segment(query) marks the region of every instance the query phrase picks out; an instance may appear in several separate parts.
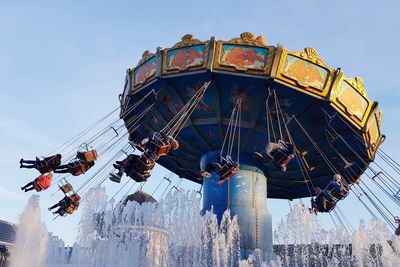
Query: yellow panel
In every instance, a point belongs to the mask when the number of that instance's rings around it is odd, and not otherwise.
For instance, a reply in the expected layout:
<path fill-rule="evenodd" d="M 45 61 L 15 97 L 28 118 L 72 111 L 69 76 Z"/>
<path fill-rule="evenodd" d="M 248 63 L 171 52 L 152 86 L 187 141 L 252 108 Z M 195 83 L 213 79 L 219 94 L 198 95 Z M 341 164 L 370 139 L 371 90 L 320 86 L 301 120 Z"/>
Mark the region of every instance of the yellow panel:
<path fill-rule="evenodd" d="M 330 96 L 330 100 L 333 106 L 342 114 L 347 117 L 350 122 L 361 128 L 366 124 L 367 119 L 372 107 L 373 103 L 367 96 L 363 86 L 363 80 L 359 77 L 352 79 L 344 77 L 343 73 L 339 73 L 332 89 Z"/>
<path fill-rule="evenodd" d="M 320 97 L 327 97 L 332 81 L 334 70 L 325 65 L 325 63 L 319 58 L 315 49 L 311 48 L 305 48 L 304 51 L 289 52 L 287 49 L 283 49 L 279 62 L 276 75 L 275 74 L 276 79 L 284 82 L 284 84 L 288 84 L 298 90 L 311 93 L 311 95 L 316 95 Z"/>

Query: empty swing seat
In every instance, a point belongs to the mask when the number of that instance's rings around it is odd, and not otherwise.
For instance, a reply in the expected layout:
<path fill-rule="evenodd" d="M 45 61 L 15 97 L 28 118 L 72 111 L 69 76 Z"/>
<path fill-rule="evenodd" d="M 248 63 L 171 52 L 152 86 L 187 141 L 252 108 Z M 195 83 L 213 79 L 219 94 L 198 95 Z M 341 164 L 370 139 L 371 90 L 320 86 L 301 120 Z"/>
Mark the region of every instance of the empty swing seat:
<path fill-rule="evenodd" d="M 83 160 L 90 162 L 93 161 L 97 160 L 98 155 L 96 150 L 95 149 L 84 152 L 78 152 L 77 154 L 77 158 Z"/>
<path fill-rule="evenodd" d="M 71 184 L 69 183 L 67 183 L 65 184 L 61 186 L 60 185 L 60 190 L 65 194 L 73 190 L 73 188 Z"/>

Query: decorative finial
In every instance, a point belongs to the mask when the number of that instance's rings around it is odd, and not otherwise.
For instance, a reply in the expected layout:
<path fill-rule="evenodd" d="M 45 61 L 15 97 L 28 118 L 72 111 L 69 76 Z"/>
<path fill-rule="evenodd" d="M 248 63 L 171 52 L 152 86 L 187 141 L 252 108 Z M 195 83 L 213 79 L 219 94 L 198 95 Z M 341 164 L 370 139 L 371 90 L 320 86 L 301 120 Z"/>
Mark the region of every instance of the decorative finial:
<path fill-rule="evenodd" d="M 244 41 L 249 42 L 253 41 L 255 38 L 254 34 L 250 32 L 242 32 L 244 33 L 240 34 L 240 36 Z"/>
<path fill-rule="evenodd" d="M 154 56 L 154 54 L 149 52 L 149 50 L 145 50 L 142 55 L 142 58 L 137 65 L 139 66 L 140 65 L 149 59 Z"/>
<path fill-rule="evenodd" d="M 256 40 L 265 45 L 267 45 L 267 43 L 263 35 L 259 35 L 261 36 L 256 37 Z"/>
<path fill-rule="evenodd" d="M 357 85 L 358 88 L 363 88 L 364 86 L 364 82 L 362 78 L 358 76 L 356 78 L 355 76 L 355 81 Z"/>
<path fill-rule="evenodd" d="M 199 40 L 194 38 L 195 37 L 191 34 L 184 34 L 186 35 L 182 36 L 181 41 L 175 44 L 171 49 L 176 48 L 192 45 L 200 44 L 203 43 Z"/>
<path fill-rule="evenodd" d="M 256 38 L 254 34 L 250 32 L 245 32 L 241 33 L 239 38 L 234 38 L 229 41 L 229 42 L 233 43 L 242 44 L 246 44 L 260 46 L 267 46 L 267 42 L 266 42 L 264 37 L 261 35 Z"/>
<path fill-rule="evenodd" d="M 191 40 L 192 42 L 193 36 L 192 34 L 187 34 L 185 35 L 181 38 L 182 42 L 182 43 L 186 44 L 190 44 Z"/>
<path fill-rule="evenodd" d="M 317 53 L 316 49 L 309 47 L 305 47 L 307 48 L 304 48 L 305 53 L 307 58 L 312 59 L 318 58 L 318 51 Z"/>

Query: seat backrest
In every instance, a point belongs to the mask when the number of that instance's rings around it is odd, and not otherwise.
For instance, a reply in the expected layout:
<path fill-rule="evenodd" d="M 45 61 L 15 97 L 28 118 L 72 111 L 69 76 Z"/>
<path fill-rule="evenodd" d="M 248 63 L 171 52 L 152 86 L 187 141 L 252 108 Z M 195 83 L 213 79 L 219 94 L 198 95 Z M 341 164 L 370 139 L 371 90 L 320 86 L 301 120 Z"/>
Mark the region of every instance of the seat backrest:
<path fill-rule="evenodd" d="M 61 190 L 64 194 L 69 192 L 73 190 L 73 188 L 71 184 L 69 183 L 67 183 L 61 186 L 60 187 Z"/>

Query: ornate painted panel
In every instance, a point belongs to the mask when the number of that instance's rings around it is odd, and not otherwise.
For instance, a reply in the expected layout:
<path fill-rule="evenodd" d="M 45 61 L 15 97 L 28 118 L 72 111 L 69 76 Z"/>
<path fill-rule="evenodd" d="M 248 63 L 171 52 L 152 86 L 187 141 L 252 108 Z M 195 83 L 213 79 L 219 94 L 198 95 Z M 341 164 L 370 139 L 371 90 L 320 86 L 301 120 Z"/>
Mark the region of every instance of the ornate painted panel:
<path fill-rule="evenodd" d="M 285 60 L 285 61 L 282 73 L 285 76 L 296 81 L 300 85 L 304 87 L 312 87 L 318 90 L 322 91 L 326 84 L 329 74 L 327 70 L 313 63 L 295 56 L 288 55 Z"/>
<path fill-rule="evenodd" d="M 349 121 L 356 125 L 360 128 L 366 125 L 367 117 L 372 107 L 373 102 L 367 97 L 365 90 L 363 86 L 363 81 L 359 76 L 353 79 L 344 77 L 343 73 L 339 71 L 339 73 L 332 89 L 330 96 L 330 100 L 335 108 L 339 111 L 343 113 L 344 116 L 348 117 Z"/>
<path fill-rule="evenodd" d="M 308 92 L 321 97 L 327 97 L 331 83 L 334 70 L 330 68 L 319 58 L 316 50 L 312 48 L 305 48 L 303 51 L 290 52 L 284 48 L 279 60 L 279 63 L 275 77 L 277 81 L 282 81 L 286 84 L 290 84 L 294 88 L 304 92 Z"/>
<path fill-rule="evenodd" d="M 228 41 L 217 41 L 216 43 L 213 62 L 213 69 L 217 70 L 228 71 L 239 73 L 254 74 L 256 75 L 269 76 L 271 70 L 276 48 L 273 46 L 267 46 L 265 39 L 261 36 L 256 37 L 250 33 L 242 33 L 239 38 L 235 38 Z"/>
<path fill-rule="evenodd" d="M 265 48 L 256 47 L 241 45 L 223 44 L 221 48 L 221 52 L 219 60 L 221 65 L 230 66 L 234 67 L 235 69 L 242 70 L 250 69 L 261 70 L 265 69 L 269 49 Z"/>
<path fill-rule="evenodd" d="M 205 61 L 206 47 L 205 45 L 197 45 L 193 46 L 187 47 L 170 50 L 167 53 L 167 57 L 166 70 L 186 70 L 189 68 L 203 65 Z"/>
<path fill-rule="evenodd" d="M 134 88 L 135 88 L 143 84 L 147 81 L 154 77 L 155 77 L 156 71 L 157 71 L 156 66 L 156 58 L 154 55 L 153 57 L 149 59 L 139 66 L 135 68 L 133 72 Z"/>
<path fill-rule="evenodd" d="M 206 69 L 207 64 L 208 60 L 209 50 L 209 42 L 201 42 L 200 40 L 192 38 L 194 35 L 188 34 L 183 36 L 181 41 L 175 44 L 172 48 L 163 50 L 163 75 L 182 73 L 189 71 L 193 71 L 201 69 Z"/>
<path fill-rule="evenodd" d="M 362 95 L 362 94 L 355 89 L 347 82 L 343 81 L 337 93 L 336 100 L 343 106 L 347 113 L 351 116 L 355 116 L 358 120 L 362 121 L 367 110 L 369 102 Z"/>

